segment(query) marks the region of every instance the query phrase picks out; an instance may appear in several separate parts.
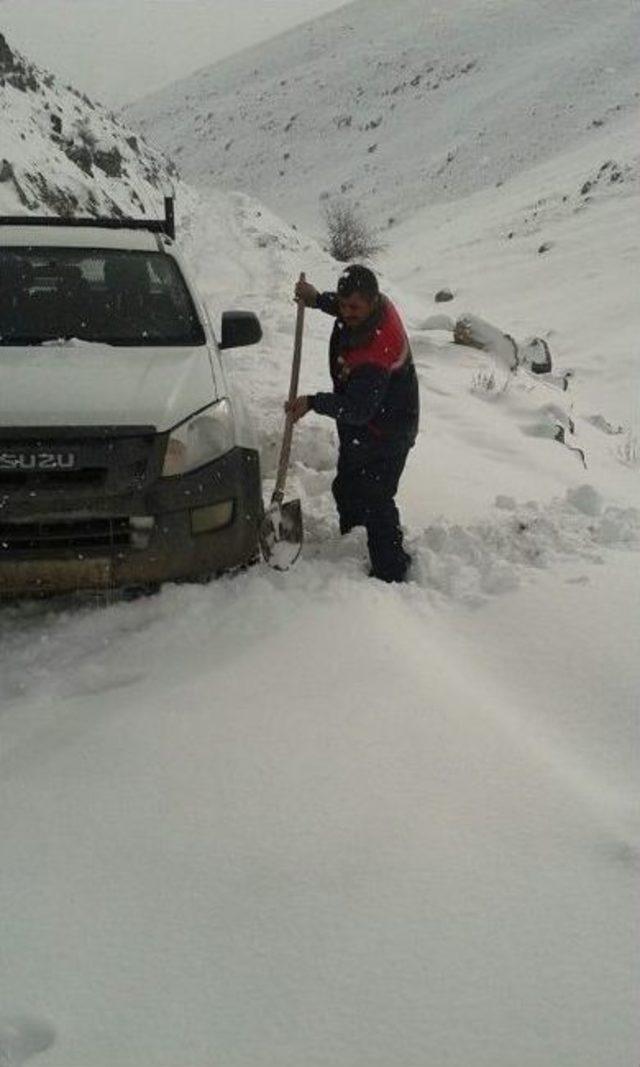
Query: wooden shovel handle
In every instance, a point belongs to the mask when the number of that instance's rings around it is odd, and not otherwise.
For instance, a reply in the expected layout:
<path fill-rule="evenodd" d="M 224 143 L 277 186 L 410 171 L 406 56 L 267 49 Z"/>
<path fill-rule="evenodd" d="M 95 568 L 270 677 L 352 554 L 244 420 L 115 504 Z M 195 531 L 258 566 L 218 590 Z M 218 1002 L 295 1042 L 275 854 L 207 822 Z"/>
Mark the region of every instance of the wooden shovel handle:
<path fill-rule="evenodd" d="M 292 414 L 287 412 L 275 486 L 271 499 L 271 504 L 282 503 L 283 498 L 290 455 L 294 423 Z M 303 300 L 299 299 L 297 303 L 297 308 L 292 366 L 289 393 L 289 403 L 293 403 L 297 396 L 300 370 L 305 307 Z M 299 281 L 305 281 L 305 274 L 301 272 Z"/>

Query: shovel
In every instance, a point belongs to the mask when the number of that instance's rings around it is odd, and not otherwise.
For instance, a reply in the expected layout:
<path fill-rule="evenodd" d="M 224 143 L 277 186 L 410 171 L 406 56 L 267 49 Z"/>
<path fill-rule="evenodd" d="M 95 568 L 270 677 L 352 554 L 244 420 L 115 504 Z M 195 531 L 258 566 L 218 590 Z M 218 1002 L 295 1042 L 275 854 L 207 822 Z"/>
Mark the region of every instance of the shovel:
<path fill-rule="evenodd" d="M 299 498 L 283 503 L 286 478 L 289 461 L 294 423 L 292 415 L 287 412 L 277 474 L 270 505 L 266 511 L 259 529 L 259 541 L 265 561 L 276 570 L 285 571 L 295 563 L 301 551 L 303 539 L 303 524 L 301 506 Z M 293 357 L 289 395 L 289 403 L 293 402 L 297 396 L 301 356 L 304 319 L 304 303 L 299 299 L 297 309 Z M 304 281 L 306 276 L 302 273 L 299 280 Z"/>

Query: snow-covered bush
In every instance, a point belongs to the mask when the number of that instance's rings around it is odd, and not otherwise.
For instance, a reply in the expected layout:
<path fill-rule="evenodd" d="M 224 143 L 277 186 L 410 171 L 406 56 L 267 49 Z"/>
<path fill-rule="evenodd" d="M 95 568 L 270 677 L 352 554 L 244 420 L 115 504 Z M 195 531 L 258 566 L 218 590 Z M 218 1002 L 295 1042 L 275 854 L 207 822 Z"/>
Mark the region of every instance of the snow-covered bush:
<path fill-rule="evenodd" d="M 377 239 L 374 232 L 351 202 L 344 200 L 334 200 L 328 202 L 323 209 L 329 241 L 329 251 L 339 262 L 347 262 L 356 259 L 370 259 L 383 250 L 383 246 Z"/>
<path fill-rule="evenodd" d="M 635 434 L 630 431 L 626 434 L 624 441 L 618 446 L 617 453 L 618 459 L 625 465 L 631 467 L 640 466 L 640 438 Z"/>
<path fill-rule="evenodd" d="M 496 390 L 496 380 L 494 371 L 487 368 L 482 368 L 474 373 L 471 383 L 471 393 L 494 393 Z"/>

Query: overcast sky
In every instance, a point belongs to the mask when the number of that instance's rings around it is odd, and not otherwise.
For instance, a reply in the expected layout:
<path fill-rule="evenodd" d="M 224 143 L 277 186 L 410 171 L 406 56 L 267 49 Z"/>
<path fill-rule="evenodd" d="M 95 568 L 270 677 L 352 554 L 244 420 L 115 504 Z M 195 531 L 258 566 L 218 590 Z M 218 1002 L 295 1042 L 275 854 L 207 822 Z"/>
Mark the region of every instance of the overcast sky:
<path fill-rule="evenodd" d="M 343 5 L 346 0 L 0 0 L 0 30 L 14 46 L 97 100 L 112 106 L 126 103 L 239 50 Z"/>

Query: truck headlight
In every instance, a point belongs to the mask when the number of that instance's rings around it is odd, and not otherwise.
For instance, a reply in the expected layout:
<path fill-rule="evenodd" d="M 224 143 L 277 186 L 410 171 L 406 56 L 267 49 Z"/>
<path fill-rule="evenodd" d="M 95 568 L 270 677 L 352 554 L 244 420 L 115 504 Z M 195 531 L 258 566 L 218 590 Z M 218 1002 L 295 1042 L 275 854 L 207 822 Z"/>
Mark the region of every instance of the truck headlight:
<path fill-rule="evenodd" d="M 228 400 L 221 400 L 173 429 L 169 435 L 162 473 L 163 477 L 181 475 L 197 468 L 223 455 L 235 446 L 232 410 Z"/>

